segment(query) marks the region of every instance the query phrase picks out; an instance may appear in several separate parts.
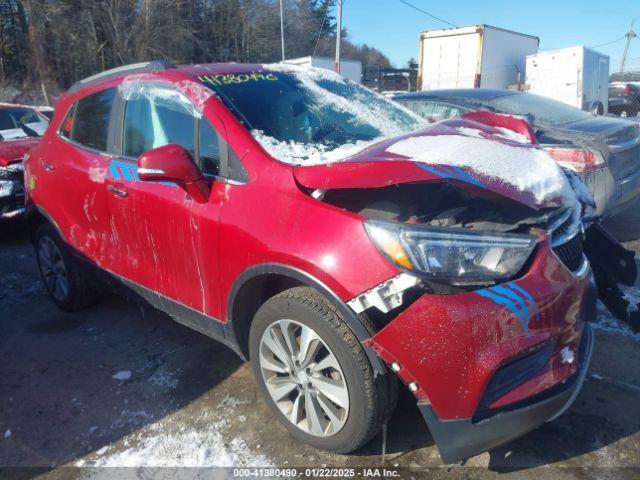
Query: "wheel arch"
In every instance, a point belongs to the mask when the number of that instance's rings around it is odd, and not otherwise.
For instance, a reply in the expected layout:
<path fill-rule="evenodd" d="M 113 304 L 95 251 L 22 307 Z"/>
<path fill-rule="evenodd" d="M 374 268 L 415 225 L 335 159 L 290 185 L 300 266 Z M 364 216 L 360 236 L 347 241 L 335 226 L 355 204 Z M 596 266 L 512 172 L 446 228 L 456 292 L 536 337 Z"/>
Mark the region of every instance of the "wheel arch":
<path fill-rule="evenodd" d="M 305 286 L 315 289 L 328 299 L 336 308 L 361 344 L 374 334 L 354 312 L 350 309 L 346 303 L 321 281 L 304 271 L 284 264 L 274 263 L 264 263 L 249 268 L 239 275 L 233 285 L 227 301 L 227 333 L 234 336 L 235 341 L 244 355 L 248 358 L 248 334 L 253 317 L 259 308 L 266 300 L 283 291 L 298 286 Z M 370 347 L 363 346 L 376 374 L 383 374 L 387 372 L 386 366 Z"/>
<path fill-rule="evenodd" d="M 48 223 L 55 229 L 62 239 L 65 239 L 59 227 L 55 221 L 44 208 L 34 204 L 28 204 L 26 210 L 26 221 L 27 231 L 30 239 L 33 241 L 37 229 L 44 223 Z"/>

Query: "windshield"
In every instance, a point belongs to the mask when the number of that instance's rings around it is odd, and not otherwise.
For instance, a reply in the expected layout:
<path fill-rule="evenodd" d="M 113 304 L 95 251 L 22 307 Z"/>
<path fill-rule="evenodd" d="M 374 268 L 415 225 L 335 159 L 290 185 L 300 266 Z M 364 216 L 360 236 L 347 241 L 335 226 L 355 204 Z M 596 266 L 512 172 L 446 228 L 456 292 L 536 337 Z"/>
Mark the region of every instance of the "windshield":
<path fill-rule="evenodd" d="M 5 140 L 16 138 L 22 138 L 30 136 L 35 137 L 42 136 L 46 130 L 48 123 L 45 119 L 32 109 L 21 107 L 5 108 L 0 109 L 0 139 Z"/>
<path fill-rule="evenodd" d="M 361 86 L 345 80 L 332 72 L 313 69 L 287 70 L 279 71 L 208 75 L 197 77 L 203 84 L 212 89 L 269 153 L 280 160 L 290 163 L 326 162 L 343 158 L 384 137 L 403 134 L 422 126 L 424 121 L 404 108 Z"/>
<path fill-rule="evenodd" d="M 557 126 L 578 121 L 592 119 L 593 115 L 589 113 L 555 100 L 532 94 L 523 93 L 501 96 L 490 101 L 485 104 L 499 112 L 516 115 L 533 115 L 536 123 L 544 124 L 552 126 Z"/>

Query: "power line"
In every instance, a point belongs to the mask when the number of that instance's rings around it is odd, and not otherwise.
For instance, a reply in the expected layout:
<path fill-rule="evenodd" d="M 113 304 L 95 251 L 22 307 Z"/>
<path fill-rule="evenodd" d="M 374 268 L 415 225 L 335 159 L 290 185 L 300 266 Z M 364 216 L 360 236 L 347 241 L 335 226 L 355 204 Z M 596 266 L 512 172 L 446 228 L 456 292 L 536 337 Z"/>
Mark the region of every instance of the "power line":
<path fill-rule="evenodd" d="M 404 0 L 398 0 L 402 3 L 428 16 L 434 19 L 451 26 L 455 28 L 460 28 L 456 25 L 432 14 Z"/>
<path fill-rule="evenodd" d="M 325 8 L 325 10 L 321 26 L 315 45 L 312 56 L 315 56 L 323 30 L 326 20 L 330 3 L 331 2 L 327 2 Z"/>
<path fill-rule="evenodd" d="M 592 46 L 587 47 L 590 48 L 597 48 L 607 46 L 621 41 L 626 39 L 626 35 L 625 35 L 609 42 Z"/>

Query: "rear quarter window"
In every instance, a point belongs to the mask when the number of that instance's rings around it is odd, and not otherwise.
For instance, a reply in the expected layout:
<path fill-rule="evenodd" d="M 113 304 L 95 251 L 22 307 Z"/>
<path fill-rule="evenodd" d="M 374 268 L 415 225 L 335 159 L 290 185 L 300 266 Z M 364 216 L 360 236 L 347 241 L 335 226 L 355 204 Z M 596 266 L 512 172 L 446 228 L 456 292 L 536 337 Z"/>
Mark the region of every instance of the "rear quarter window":
<path fill-rule="evenodd" d="M 73 106 L 63 122 L 61 129 L 61 134 L 79 144 L 96 150 L 103 151 L 107 151 L 109 124 L 116 91 L 115 87 L 88 96 L 81 99 Z"/>

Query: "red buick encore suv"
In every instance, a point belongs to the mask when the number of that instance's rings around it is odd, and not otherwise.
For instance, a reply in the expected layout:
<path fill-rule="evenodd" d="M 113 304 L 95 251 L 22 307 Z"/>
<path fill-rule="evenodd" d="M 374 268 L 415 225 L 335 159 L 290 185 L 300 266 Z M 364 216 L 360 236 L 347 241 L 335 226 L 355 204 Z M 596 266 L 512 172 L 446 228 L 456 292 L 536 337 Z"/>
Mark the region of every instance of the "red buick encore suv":
<path fill-rule="evenodd" d="M 489 114 L 481 118 L 456 118 L 428 126 L 406 109 L 336 75 L 293 67 L 236 64 L 181 66 L 152 62 L 114 69 L 78 82 L 58 102 L 50 128 L 25 163 L 28 221 L 42 277 L 54 302 L 64 310 L 78 310 L 95 302 L 104 280 L 121 282 L 177 321 L 226 344 L 251 363 L 261 392 L 276 417 L 294 437 L 324 450 L 347 453 L 369 442 L 394 411 L 398 386 L 404 383 L 413 395 L 445 462 L 464 459 L 513 439 L 560 415 L 576 397 L 588 368 L 593 339 L 587 320 L 595 316 L 595 289 L 591 267 L 583 252 L 580 206 L 561 171 L 533 142 L 521 142 L 527 132 L 521 120 Z"/>

